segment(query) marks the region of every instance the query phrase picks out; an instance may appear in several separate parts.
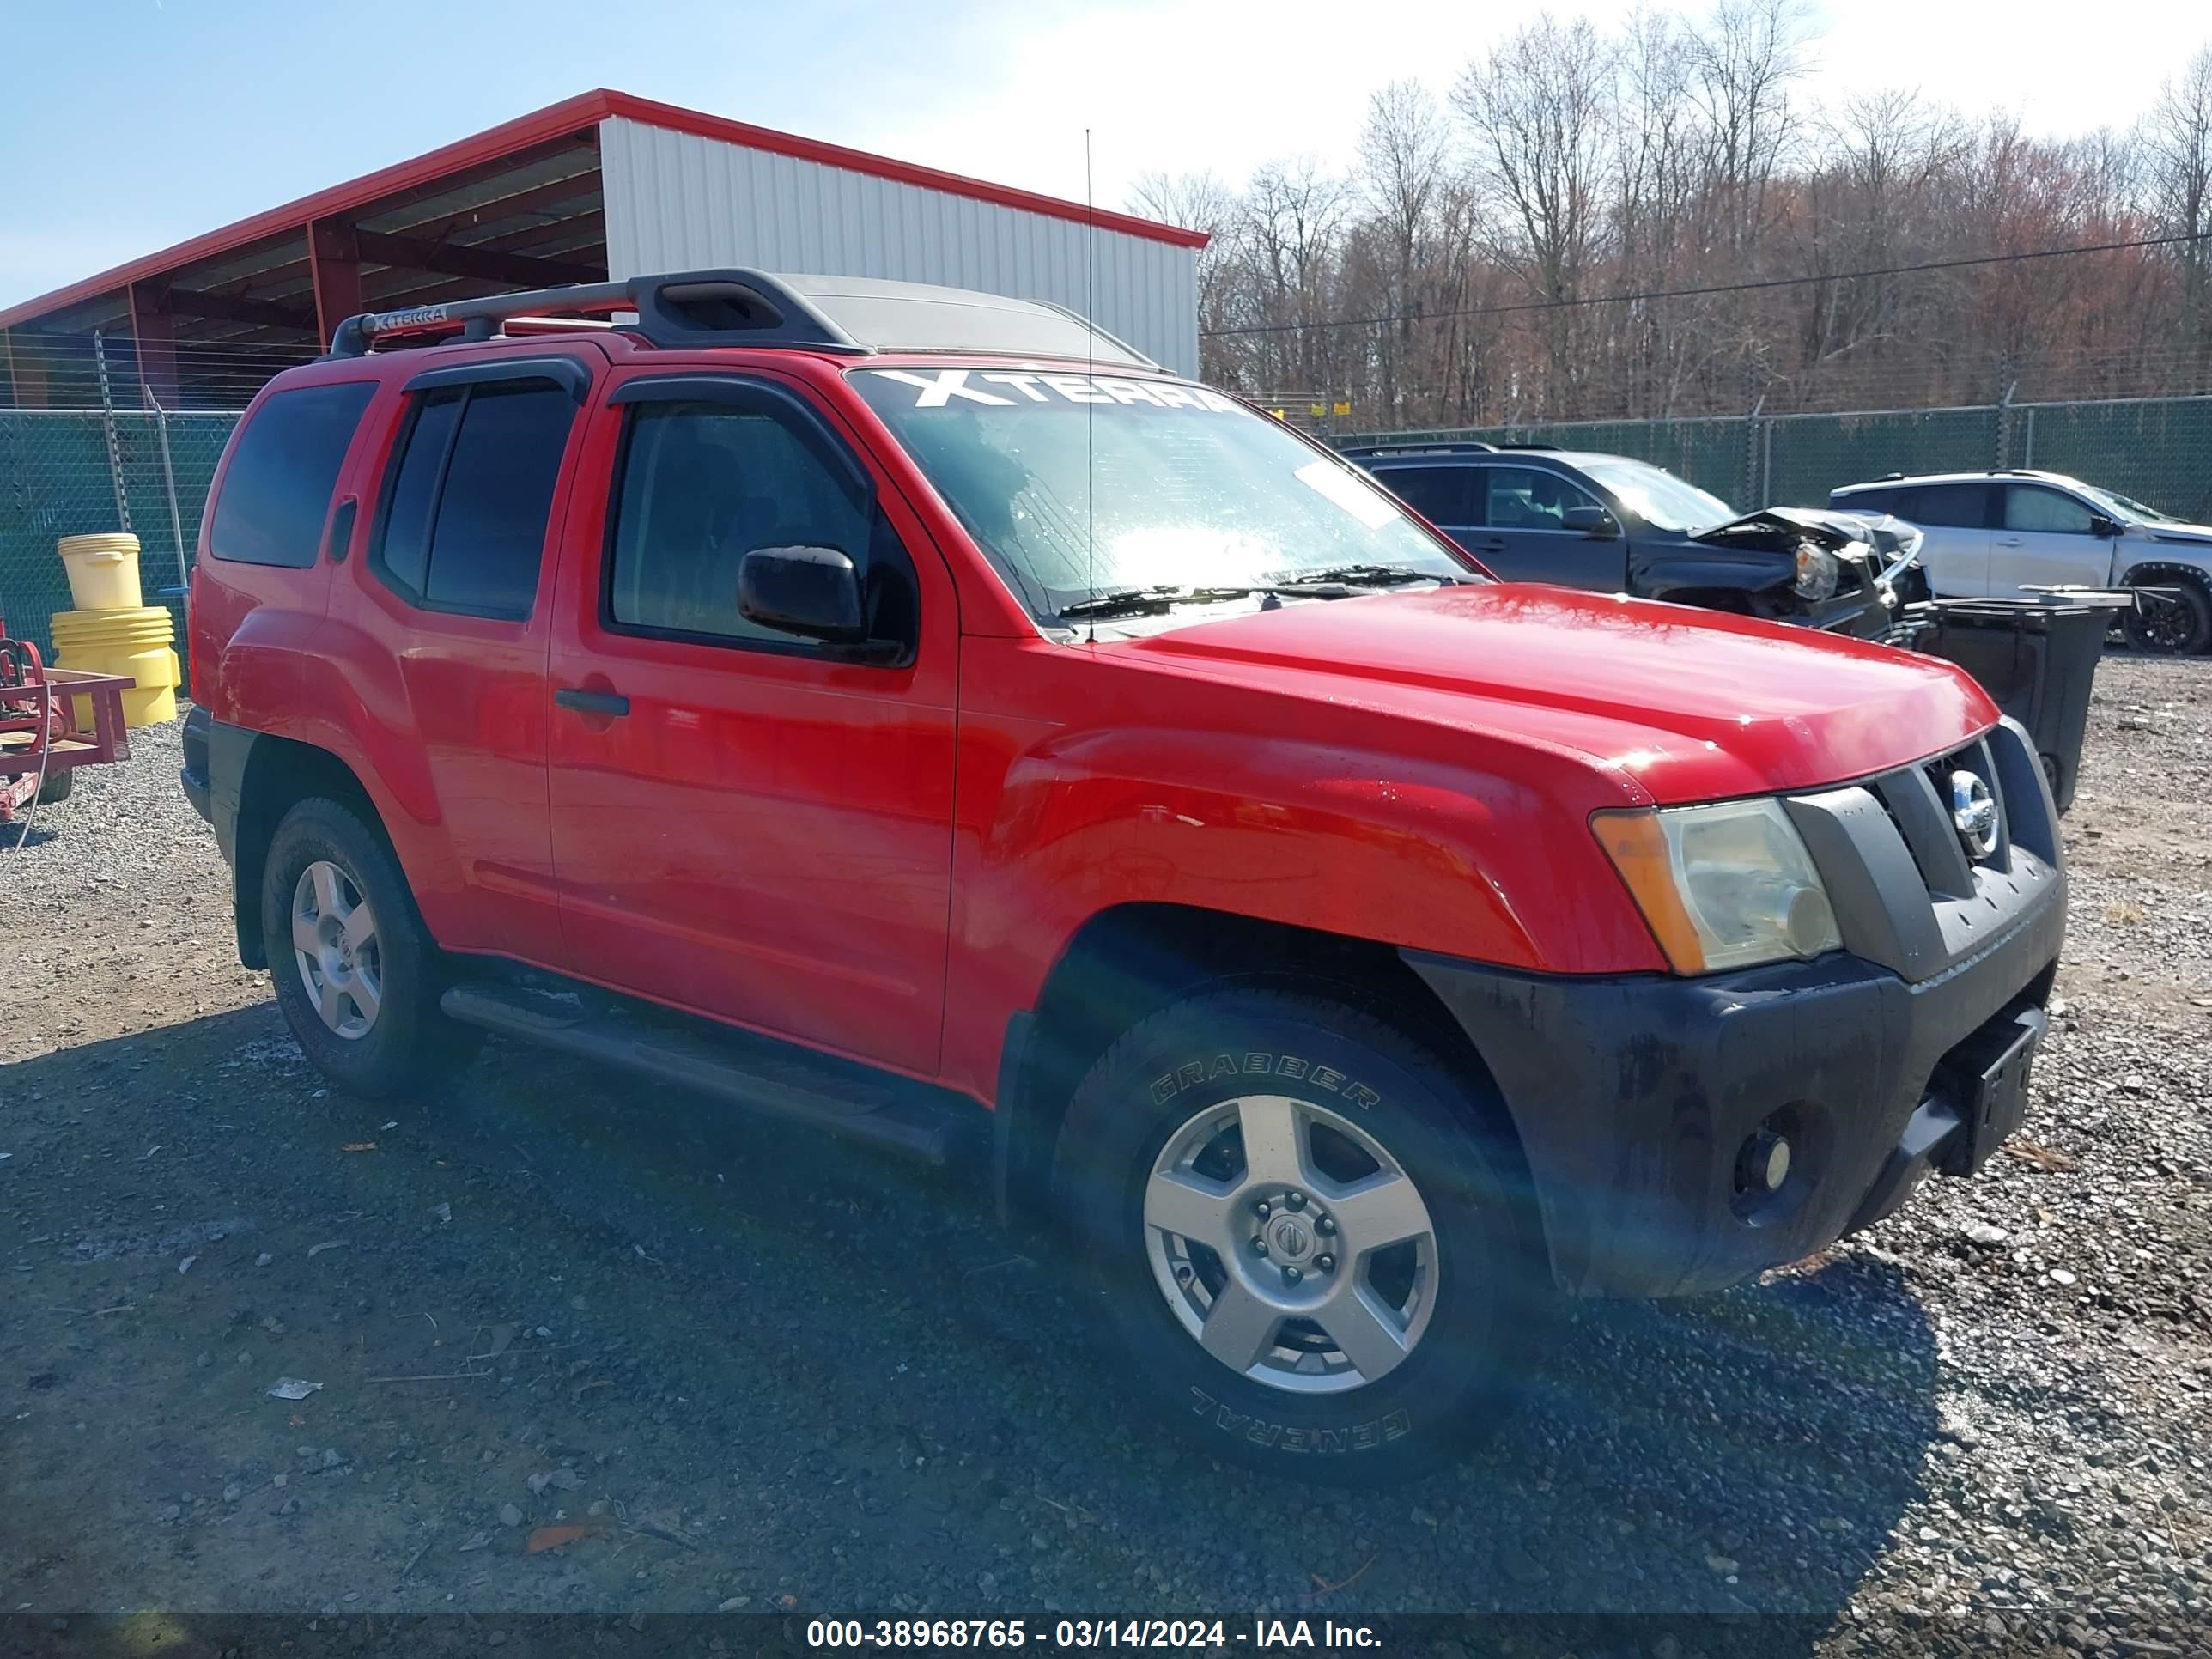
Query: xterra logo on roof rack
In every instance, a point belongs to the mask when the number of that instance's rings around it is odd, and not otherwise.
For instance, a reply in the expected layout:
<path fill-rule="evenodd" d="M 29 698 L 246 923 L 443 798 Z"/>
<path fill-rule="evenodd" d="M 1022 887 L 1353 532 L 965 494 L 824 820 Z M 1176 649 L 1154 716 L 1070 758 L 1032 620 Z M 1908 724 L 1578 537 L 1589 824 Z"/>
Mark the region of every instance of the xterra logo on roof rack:
<path fill-rule="evenodd" d="M 378 313 L 374 317 L 374 325 L 379 331 L 413 328 L 438 325 L 450 320 L 447 306 L 439 304 Z"/>
<path fill-rule="evenodd" d="M 1091 376 L 1067 373 L 985 372 L 960 368 L 920 372 L 896 369 L 866 370 L 876 378 L 916 388 L 914 408 L 945 408 L 955 399 L 992 407 L 1018 406 L 1024 403 L 1111 404 L 1232 412 L 1239 407 L 1232 399 L 1205 388 L 1167 382 Z M 984 389 L 986 385 L 1004 388 L 1005 392 Z M 985 385 L 969 385 L 971 377 Z"/>

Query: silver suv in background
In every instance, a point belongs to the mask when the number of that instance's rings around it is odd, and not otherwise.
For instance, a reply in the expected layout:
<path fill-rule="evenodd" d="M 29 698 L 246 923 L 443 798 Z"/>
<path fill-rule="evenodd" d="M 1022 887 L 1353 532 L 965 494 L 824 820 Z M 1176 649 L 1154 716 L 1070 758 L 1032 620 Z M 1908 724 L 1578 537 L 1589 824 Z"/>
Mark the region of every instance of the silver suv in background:
<path fill-rule="evenodd" d="M 2141 650 L 2191 655 L 2212 644 L 2212 526 L 2184 522 L 2136 500 L 2050 471 L 2014 471 L 1887 477 L 1832 491 L 1830 505 L 1839 510 L 1885 512 L 1917 526 L 1924 533 L 1919 553 L 1929 585 L 1940 597 L 2017 598 L 2023 589 L 2063 586 L 2154 588 L 2123 619 L 2130 642 Z"/>

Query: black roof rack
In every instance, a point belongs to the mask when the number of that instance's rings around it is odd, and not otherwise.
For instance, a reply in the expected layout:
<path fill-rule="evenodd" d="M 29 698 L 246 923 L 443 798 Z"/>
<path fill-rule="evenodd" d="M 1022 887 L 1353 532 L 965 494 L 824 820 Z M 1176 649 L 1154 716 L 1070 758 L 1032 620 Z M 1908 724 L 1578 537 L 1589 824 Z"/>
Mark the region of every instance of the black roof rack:
<path fill-rule="evenodd" d="M 1532 441 L 1510 441 L 1493 446 L 1500 451 L 1527 451 L 1558 453 L 1559 446 L 1548 443 Z"/>
<path fill-rule="evenodd" d="M 1379 456 L 1425 453 L 1495 453 L 1498 446 L 1476 441 L 1456 441 L 1363 444 L 1346 447 L 1340 453 L 1349 456 Z"/>
<path fill-rule="evenodd" d="M 782 280 L 753 270 L 720 269 L 529 290 L 349 317 L 334 331 L 329 355 L 337 357 L 362 356 L 380 342 L 407 335 L 460 333 L 465 339 L 491 338 L 506 321 L 526 318 L 636 313 L 635 331 L 658 346 L 732 345 L 733 334 L 745 337 L 744 343 L 784 344 L 859 354 L 868 349 Z"/>

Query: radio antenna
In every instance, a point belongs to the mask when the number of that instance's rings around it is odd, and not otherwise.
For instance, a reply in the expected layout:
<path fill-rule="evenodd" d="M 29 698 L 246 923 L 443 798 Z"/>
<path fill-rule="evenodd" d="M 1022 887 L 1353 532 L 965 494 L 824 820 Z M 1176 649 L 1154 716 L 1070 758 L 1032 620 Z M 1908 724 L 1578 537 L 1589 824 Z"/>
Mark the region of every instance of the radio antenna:
<path fill-rule="evenodd" d="M 1085 137 L 1086 234 L 1085 238 L 1085 386 L 1089 394 L 1085 405 L 1086 456 L 1086 584 L 1092 605 L 1086 643 L 1096 644 L 1096 535 L 1095 410 L 1096 224 L 1092 180 L 1091 130 L 1086 126 Z"/>

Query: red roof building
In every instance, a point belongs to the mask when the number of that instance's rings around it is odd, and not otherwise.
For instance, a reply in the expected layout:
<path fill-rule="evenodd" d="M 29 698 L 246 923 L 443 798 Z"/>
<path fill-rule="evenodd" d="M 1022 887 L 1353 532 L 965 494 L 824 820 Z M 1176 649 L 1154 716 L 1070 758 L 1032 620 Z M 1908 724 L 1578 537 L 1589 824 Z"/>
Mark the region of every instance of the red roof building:
<path fill-rule="evenodd" d="M 1081 312 L 1169 367 L 1194 374 L 1197 367 L 1195 258 L 1203 234 L 601 88 L 0 310 L 0 401 L 33 407 L 95 404 L 102 372 L 118 405 L 238 409 L 270 374 L 320 351 L 346 315 L 497 292 L 723 265 L 940 283 L 1053 301 Z"/>

